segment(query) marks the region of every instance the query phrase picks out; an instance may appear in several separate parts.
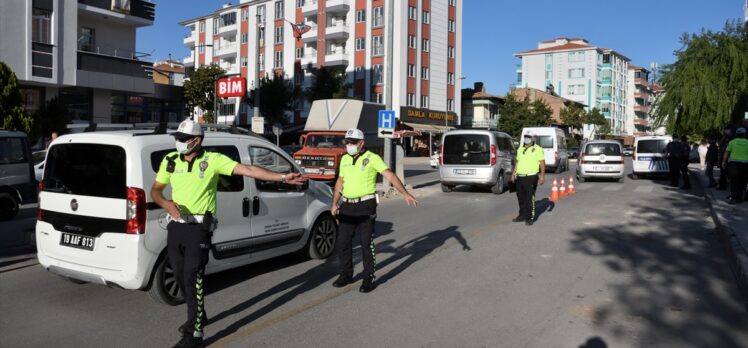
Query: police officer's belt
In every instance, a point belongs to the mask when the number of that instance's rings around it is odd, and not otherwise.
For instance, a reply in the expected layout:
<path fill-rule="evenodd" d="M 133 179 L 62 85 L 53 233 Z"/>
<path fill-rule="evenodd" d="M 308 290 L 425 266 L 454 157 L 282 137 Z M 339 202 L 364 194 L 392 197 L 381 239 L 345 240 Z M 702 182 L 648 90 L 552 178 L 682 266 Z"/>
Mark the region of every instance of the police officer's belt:
<path fill-rule="evenodd" d="M 538 175 L 538 173 L 533 173 L 531 174 L 517 174 L 518 177 L 522 177 L 533 176 Z"/>
<path fill-rule="evenodd" d="M 356 198 L 351 198 L 341 197 L 341 201 L 348 203 L 357 203 L 365 201 L 376 198 L 376 194 L 371 194 L 369 195 L 368 195 Z"/>
<path fill-rule="evenodd" d="M 181 218 L 178 220 L 173 219 L 170 215 L 167 214 L 167 219 L 170 221 L 174 221 L 180 223 L 194 224 L 198 224 L 203 223 L 204 215 L 185 214 L 181 214 Z"/>

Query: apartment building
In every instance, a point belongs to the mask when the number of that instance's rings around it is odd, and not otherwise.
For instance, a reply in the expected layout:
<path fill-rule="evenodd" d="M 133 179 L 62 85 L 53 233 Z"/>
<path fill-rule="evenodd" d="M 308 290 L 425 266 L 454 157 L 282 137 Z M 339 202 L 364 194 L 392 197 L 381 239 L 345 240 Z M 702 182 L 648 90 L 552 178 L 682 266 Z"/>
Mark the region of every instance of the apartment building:
<path fill-rule="evenodd" d="M 165 107 L 166 102 L 157 95 L 151 75 L 152 63 L 143 60 L 143 55 L 136 52 L 136 28 L 153 25 L 155 17 L 155 4 L 149 1 L 141 0 L 15 0 L 0 2 L 0 61 L 7 63 L 18 77 L 27 112 L 32 113 L 39 109 L 46 100 L 57 97 L 66 105 L 73 119 L 105 123 L 116 122 L 142 122 L 159 120 L 163 117 L 176 121 L 183 115 L 183 108 L 172 105 Z"/>
<path fill-rule="evenodd" d="M 391 105 L 401 120 L 416 124 L 457 124 L 459 120 L 461 62 L 462 0 L 242 0 L 239 4 L 226 5 L 212 13 L 179 23 L 190 30 L 183 42 L 192 52 L 183 62 L 188 68 L 213 63 L 219 64 L 228 74 L 245 77 L 250 90 L 256 85 L 259 77 L 279 74 L 303 89 L 311 85 L 314 70 L 323 67 L 340 69 L 346 72 L 347 81 L 352 86 L 348 97 Z M 248 124 L 253 112 L 245 97 L 228 99 L 219 106 L 218 122 Z M 289 121 L 304 123 L 311 104 L 299 99 L 296 110 L 287 114 Z"/>
<path fill-rule="evenodd" d="M 626 131 L 627 117 L 627 91 L 628 87 L 627 80 L 629 58 L 611 49 L 594 46 L 582 38 L 559 38 L 539 43 L 536 49 L 514 53 L 522 61 L 516 67 L 517 77 L 516 88 L 531 88 L 544 91 L 550 86 L 557 95 L 586 105 L 587 109 L 598 108 L 609 121 L 613 135 L 624 135 Z M 592 138 L 596 135 L 592 126 L 584 125 L 584 138 Z"/>
<path fill-rule="evenodd" d="M 500 106 L 505 103 L 505 98 L 501 96 L 491 94 L 487 92 L 483 82 L 475 82 L 473 88 L 468 88 L 462 89 L 462 102 L 461 125 L 474 128 L 498 128 L 500 119 Z"/>
<path fill-rule="evenodd" d="M 185 68 L 182 63 L 168 58 L 167 60 L 159 61 L 153 63 L 153 71 L 152 73 L 153 79 L 156 84 L 177 86 L 183 86 L 183 84 L 185 73 Z"/>
<path fill-rule="evenodd" d="M 641 67 L 629 65 L 627 82 L 628 82 L 627 98 L 628 104 L 627 110 L 629 114 L 627 118 L 626 135 L 635 136 L 651 135 L 652 133 L 650 114 L 651 106 L 654 101 L 654 95 L 649 83 L 649 71 Z"/>

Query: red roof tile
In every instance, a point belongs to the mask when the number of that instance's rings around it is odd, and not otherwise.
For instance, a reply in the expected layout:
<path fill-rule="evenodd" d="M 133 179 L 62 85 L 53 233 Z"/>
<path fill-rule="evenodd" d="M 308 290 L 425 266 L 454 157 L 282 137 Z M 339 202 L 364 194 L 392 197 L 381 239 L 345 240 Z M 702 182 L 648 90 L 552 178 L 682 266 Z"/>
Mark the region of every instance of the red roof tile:
<path fill-rule="evenodd" d="M 589 48 L 593 48 L 592 46 L 581 44 L 569 43 L 567 44 L 539 49 L 532 50 L 516 53 L 519 54 L 526 54 L 539 53 L 557 51 L 561 51 L 578 49 Z"/>

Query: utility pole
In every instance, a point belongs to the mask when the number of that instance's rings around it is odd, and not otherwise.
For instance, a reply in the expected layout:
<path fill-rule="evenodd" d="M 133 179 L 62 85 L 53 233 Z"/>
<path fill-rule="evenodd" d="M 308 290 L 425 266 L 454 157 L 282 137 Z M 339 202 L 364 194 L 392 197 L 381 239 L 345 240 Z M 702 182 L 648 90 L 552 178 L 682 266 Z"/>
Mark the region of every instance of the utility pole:
<path fill-rule="evenodd" d="M 253 117 L 260 117 L 260 78 L 259 80 L 260 72 L 260 40 L 262 39 L 260 35 L 260 29 L 264 26 L 261 22 L 264 18 L 264 14 L 257 13 L 256 18 L 256 38 L 255 42 L 256 62 L 256 69 L 254 79 L 254 86 L 255 94 L 253 104 Z"/>
<path fill-rule="evenodd" d="M 385 104 L 387 110 L 393 110 L 393 94 L 392 90 L 393 84 L 393 50 L 394 46 L 393 42 L 394 32 L 394 9 L 396 0 L 390 0 L 386 2 L 387 12 L 386 39 L 387 46 L 385 51 L 386 61 L 385 67 L 386 71 L 385 86 Z M 384 160 L 388 167 L 392 169 L 393 146 L 391 138 L 384 138 Z M 390 182 L 385 179 L 383 180 L 385 195 L 388 195 L 393 188 Z M 400 176 L 402 161 L 398 160 L 396 164 L 395 172 L 404 183 L 404 177 Z"/>

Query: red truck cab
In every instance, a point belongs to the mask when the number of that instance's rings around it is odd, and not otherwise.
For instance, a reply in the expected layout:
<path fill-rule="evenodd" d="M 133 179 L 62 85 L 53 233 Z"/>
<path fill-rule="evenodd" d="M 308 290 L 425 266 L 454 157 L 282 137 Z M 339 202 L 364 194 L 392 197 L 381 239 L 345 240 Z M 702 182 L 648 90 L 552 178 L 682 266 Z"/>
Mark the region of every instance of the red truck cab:
<path fill-rule="evenodd" d="M 341 157 L 347 152 L 343 141 L 345 137 L 345 132 L 327 131 L 312 131 L 302 136 L 302 148 L 293 155 L 294 159 L 304 170 L 310 179 L 321 181 L 334 181 L 337 177 L 337 172 Z"/>

